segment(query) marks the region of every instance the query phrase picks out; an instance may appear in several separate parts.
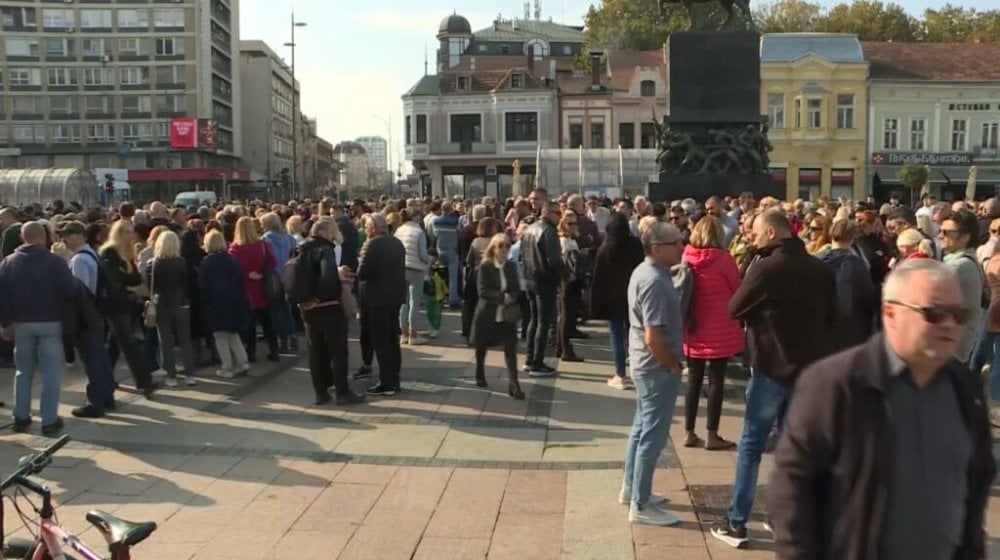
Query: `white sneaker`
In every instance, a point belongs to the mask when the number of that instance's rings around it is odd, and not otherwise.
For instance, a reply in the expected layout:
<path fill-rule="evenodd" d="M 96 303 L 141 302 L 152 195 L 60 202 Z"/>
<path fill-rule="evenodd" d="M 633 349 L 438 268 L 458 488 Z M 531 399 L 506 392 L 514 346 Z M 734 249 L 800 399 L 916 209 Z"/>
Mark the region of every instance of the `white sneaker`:
<path fill-rule="evenodd" d="M 185 380 L 185 385 L 189 387 L 194 387 L 197 383 L 196 379 L 192 376 L 184 376 Z"/>
<path fill-rule="evenodd" d="M 635 503 L 630 504 L 629 519 L 630 523 L 659 526 L 673 526 L 679 524 L 680 520 L 658 506 L 648 503 L 640 510 Z"/>
<path fill-rule="evenodd" d="M 429 332 L 429 338 L 432 339 L 436 339 L 439 335 L 439 331 L 435 329 L 431 329 Z"/>
<path fill-rule="evenodd" d="M 232 372 L 224 369 L 220 369 L 215 372 L 216 376 L 223 379 L 231 379 L 235 377 L 235 374 Z"/>
<path fill-rule="evenodd" d="M 774 532 L 772 527 L 769 522 L 770 521 L 763 521 L 762 524 L 764 530 L 771 534 L 771 537 L 774 538 Z"/>
<path fill-rule="evenodd" d="M 164 386 L 169 388 L 173 388 L 178 387 L 179 384 L 177 379 L 176 378 L 166 378 L 163 382 Z"/>
<path fill-rule="evenodd" d="M 627 387 L 625 382 L 623 378 L 618 376 L 619 375 L 614 375 L 607 380 L 607 385 L 613 388 L 620 390 L 625 390 Z"/>
<path fill-rule="evenodd" d="M 428 339 L 424 338 L 420 336 L 419 336 L 414 337 L 409 339 L 409 344 L 412 345 L 423 345 L 428 343 Z"/>
<path fill-rule="evenodd" d="M 183 365 L 179 365 L 175 366 L 175 371 L 178 373 L 182 373 L 186 370 L 185 369 Z"/>
<path fill-rule="evenodd" d="M 625 505 L 630 504 L 632 492 L 631 488 L 629 488 L 622 486 L 618 499 L 619 504 Z M 650 494 L 649 502 L 655 505 L 665 503 L 669 500 L 661 494 L 652 491 Z"/>
<path fill-rule="evenodd" d="M 163 369 L 162 368 L 158 368 L 151 373 L 152 376 L 161 378 L 167 376 L 167 372 Z"/>

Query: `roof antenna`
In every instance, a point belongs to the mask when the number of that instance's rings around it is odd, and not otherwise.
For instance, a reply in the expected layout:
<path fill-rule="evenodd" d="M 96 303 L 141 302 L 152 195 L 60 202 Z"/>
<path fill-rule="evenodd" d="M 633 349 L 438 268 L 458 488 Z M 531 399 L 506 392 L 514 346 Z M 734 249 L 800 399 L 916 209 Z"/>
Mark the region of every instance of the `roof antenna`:
<path fill-rule="evenodd" d="M 531 19 L 531 5 L 529 1 L 525 1 L 523 7 L 524 5 L 524 20 L 527 20 L 526 21 Z"/>
<path fill-rule="evenodd" d="M 424 67 L 424 75 L 427 76 L 428 74 L 428 48 L 426 42 L 425 44 L 425 48 Z"/>
<path fill-rule="evenodd" d="M 541 0 L 534 0 L 534 19 L 537 21 L 541 19 L 541 12 L 542 14 L 541 5 Z"/>

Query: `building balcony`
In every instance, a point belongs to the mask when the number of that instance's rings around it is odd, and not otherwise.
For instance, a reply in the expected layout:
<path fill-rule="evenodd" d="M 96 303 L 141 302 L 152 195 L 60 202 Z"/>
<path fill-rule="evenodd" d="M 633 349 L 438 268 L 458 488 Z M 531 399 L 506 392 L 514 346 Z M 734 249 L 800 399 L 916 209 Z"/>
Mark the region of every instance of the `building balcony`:
<path fill-rule="evenodd" d="M 995 162 L 1000 160 L 1000 147 L 991 147 L 973 146 L 971 151 L 972 151 L 974 162 L 981 162 L 988 161 Z"/>
<path fill-rule="evenodd" d="M 496 142 L 446 142 L 431 144 L 429 152 L 431 155 L 492 155 L 497 153 Z"/>

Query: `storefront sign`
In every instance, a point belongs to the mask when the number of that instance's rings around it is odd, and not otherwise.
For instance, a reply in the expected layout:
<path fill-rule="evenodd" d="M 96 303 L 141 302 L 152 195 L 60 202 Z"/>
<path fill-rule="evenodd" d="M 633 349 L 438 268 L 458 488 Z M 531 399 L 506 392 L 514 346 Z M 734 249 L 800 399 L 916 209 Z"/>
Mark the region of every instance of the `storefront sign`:
<path fill-rule="evenodd" d="M 909 164 L 937 166 L 964 166 L 973 164 L 973 153 L 941 153 L 919 152 L 880 152 L 873 154 L 872 161 L 875 165 L 901 166 Z"/>

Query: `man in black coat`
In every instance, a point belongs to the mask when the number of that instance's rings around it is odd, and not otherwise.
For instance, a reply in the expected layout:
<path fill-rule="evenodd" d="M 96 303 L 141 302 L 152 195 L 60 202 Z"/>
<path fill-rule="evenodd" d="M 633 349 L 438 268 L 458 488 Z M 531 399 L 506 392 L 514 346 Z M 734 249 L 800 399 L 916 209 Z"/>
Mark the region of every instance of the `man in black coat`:
<path fill-rule="evenodd" d="M 362 362 L 369 372 L 374 356 L 378 357 L 380 382 L 366 391 L 369 395 L 392 396 L 399 390 L 401 362 L 399 312 L 407 297 L 407 287 L 405 279 L 405 250 L 401 242 L 393 236 L 387 234 L 388 228 L 385 216 L 375 213 L 364 216 L 364 224 L 367 240 L 361 251 L 357 273 L 360 282 L 359 291 L 360 298 Z"/>
<path fill-rule="evenodd" d="M 744 424 L 739 444 L 733 496 L 727 516 L 711 528 L 712 535 L 733 547 L 742 547 L 748 543 L 747 525 L 755 496 L 760 459 L 771 428 L 787 404 L 791 390 L 801 369 L 838 349 L 831 330 L 836 318 L 836 292 L 834 275 L 830 268 L 808 253 L 803 242 L 791 234 L 791 225 L 781 210 L 768 210 L 756 218 L 753 227 L 753 244 L 762 257 L 749 267 L 742 283 L 730 301 L 729 310 L 732 317 L 746 323 L 752 375 L 748 386 Z"/>
<path fill-rule="evenodd" d="M 978 559 L 985 557 L 984 514 L 995 469 L 987 406 L 979 379 L 953 357 L 970 316 L 954 273 L 937 260 L 919 259 L 905 261 L 890 274 L 884 290 L 883 321 L 886 333 L 875 335 L 866 343 L 820 361 L 805 370 L 795 388 L 782 439 L 778 444 L 769 492 L 769 508 L 779 559 L 845 559 L 868 560 L 906 558 Z"/>
<path fill-rule="evenodd" d="M 544 363 L 549 333 L 557 321 L 557 293 L 563 276 L 564 266 L 560 241 L 555 227 L 561 218 L 559 203 L 553 202 L 543 202 L 541 206 L 541 217 L 525 230 L 521 238 L 522 259 L 531 315 L 527 336 L 527 358 L 526 369 L 531 377 L 552 377 L 556 370 Z"/>

